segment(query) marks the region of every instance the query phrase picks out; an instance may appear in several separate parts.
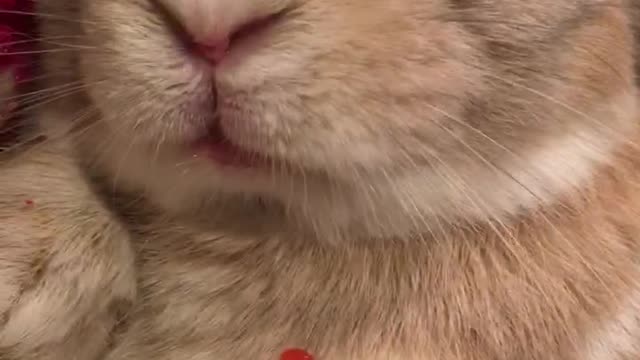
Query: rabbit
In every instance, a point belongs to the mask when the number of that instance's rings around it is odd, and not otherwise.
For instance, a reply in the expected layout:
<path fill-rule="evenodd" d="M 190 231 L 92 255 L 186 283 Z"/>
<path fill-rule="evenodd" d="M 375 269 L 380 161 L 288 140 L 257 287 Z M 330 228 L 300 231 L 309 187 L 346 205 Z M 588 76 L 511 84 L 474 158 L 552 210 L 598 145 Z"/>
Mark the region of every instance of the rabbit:
<path fill-rule="evenodd" d="M 27 118 L 38 126 L 26 139 L 47 137 L 9 148 L 0 158 L 0 359 L 198 360 L 280 359 L 355 360 L 622 360 L 640 359 L 640 168 L 637 62 L 639 3 L 629 0 L 48 0 L 36 2 L 40 35 L 38 88 L 49 92 Z"/>

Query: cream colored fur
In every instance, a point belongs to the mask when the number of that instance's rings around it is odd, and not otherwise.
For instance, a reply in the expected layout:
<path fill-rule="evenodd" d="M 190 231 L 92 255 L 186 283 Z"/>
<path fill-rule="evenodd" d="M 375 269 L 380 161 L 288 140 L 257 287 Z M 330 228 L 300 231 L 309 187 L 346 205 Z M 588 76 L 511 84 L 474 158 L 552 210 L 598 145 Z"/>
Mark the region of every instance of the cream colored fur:
<path fill-rule="evenodd" d="M 566 0 L 263 0 L 157 1 L 141 0 L 49 0 L 38 5 L 45 36 L 69 36 L 65 51 L 47 52 L 42 59 L 45 87 L 78 82 L 83 86 L 32 114 L 49 139 L 4 153 L 0 163 L 0 360 L 276 359 L 288 347 L 304 347 L 319 360 L 624 360 L 640 358 L 640 307 L 640 161 L 635 52 L 636 3 L 630 1 Z M 177 21 L 197 38 L 214 38 L 254 18 L 278 13 L 275 23 L 250 40 L 234 44 L 226 60 L 213 70 L 184 52 L 168 18 Z M 270 169 L 222 169 L 184 145 L 204 133 L 214 114 L 233 143 L 274 159 Z"/>

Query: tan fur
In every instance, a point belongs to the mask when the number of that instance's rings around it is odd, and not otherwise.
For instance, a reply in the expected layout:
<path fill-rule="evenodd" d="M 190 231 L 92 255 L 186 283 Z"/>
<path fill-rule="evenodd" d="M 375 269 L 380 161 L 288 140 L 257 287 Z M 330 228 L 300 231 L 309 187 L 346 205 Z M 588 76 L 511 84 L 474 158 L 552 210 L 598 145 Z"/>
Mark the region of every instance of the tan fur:
<path fill-rule="evenodd" d="M 39 3 L 44 35 L 71 37 L 72 50 L 44 55 L 45 87 L 79 81 L 85 86 L 35 114 L 50 140 L 4 155 L 0 177 L 0 248 L 0 307 L 5 316 L 0 326 L 0 359 L 196 360 L 274 359 L 287 347 L 303 347 L 323 359 L 340 360 L 623 360 L 640 358 L 640 154 L 634 52 L 635 3 L 621 0 L 480 0 L 261 0 L 180 0 L 167 7 L 194 32 L 209 33 L 236 27 L 248 18 L 283 10 L 277 24 L 253 41 L 238 46 L 212 74 L 182 52 L 153 0 L 48 0 Z M 202 133 L 215 110 L 228 137 L 238 144 L 275 158 L 272 171 L 221 169 L 187 151 L 182 143 Z"/>

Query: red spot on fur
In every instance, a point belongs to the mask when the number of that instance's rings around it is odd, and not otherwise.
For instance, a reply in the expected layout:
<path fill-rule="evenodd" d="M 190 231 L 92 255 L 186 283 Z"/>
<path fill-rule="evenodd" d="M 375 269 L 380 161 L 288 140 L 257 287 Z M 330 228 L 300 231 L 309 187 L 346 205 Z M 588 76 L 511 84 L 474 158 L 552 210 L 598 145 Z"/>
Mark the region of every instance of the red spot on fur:
<path fill-rule="evenodd" d="M 35 204 L 34 200 L 30 199 L 28 199 L 24 201 L 24 204 L 28 207 L 33 207 Z"/>
<path fill-rule="evenodd" d="M 313 360 L 313 356 L 311 355 L 307 352 L 303 350 L 299 349 L 288 349 L 281 354 L 280 359 L 281 360 Z"/>

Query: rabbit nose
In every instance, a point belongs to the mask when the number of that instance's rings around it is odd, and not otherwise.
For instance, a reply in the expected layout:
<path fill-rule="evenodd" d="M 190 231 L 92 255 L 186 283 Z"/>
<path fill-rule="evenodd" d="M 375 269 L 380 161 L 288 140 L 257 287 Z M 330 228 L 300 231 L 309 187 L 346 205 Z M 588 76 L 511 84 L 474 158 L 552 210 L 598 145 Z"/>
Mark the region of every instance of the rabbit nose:
<path fill-rule="evenodd" d="M 158 0 L 159 4 L 169 12 L 187 34 L 196 54 L 206 59 L 215 66 L 223 59 L 234 43 L 254 34 L 268 26 L 277 15 L 285 9 L 287 1 L 283 0 L 263 0 L 259 1 L 251 0 Z"/>

